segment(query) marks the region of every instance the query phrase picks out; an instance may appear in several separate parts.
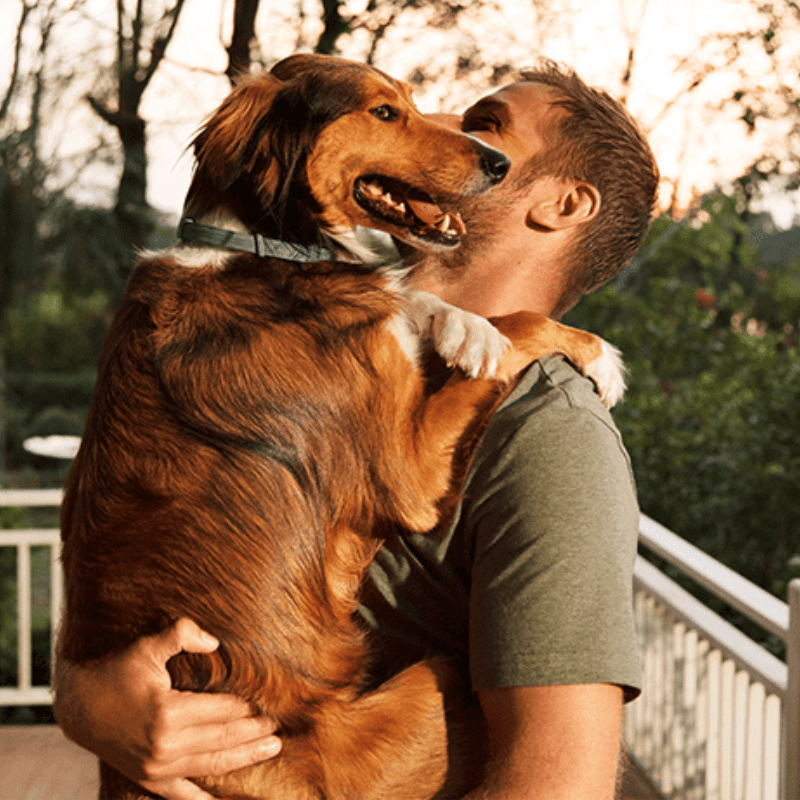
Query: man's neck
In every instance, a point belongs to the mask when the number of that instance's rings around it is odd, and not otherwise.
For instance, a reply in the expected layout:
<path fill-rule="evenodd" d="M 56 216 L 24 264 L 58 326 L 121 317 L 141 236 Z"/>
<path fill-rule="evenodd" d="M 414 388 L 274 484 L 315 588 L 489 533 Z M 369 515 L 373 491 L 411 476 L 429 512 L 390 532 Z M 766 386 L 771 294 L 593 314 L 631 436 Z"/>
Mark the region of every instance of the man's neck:
<path fill-rule="evenodd" d="M 550 263 L 542 263 L 531 258 L 530 252 L 518 253 L 509 250 L 501 251 L 496 249 L 490 254 L 471 253 L 467 261 L 434 255 L 420 258 L 409 279 L 410 288 L 429 291 L 449 303 L 485 317 L 501 316 L 523 310 L 550 315 L 558 303 L 561 287 L 557 269 Z"/>

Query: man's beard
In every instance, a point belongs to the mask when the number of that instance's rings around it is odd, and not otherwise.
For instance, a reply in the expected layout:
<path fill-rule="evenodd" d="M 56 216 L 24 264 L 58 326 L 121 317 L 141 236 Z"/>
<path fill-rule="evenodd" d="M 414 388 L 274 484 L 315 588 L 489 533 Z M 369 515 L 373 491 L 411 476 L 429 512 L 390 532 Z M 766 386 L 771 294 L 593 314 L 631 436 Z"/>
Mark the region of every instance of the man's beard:
<path fill-rule="evenodd" d="M 457 206 L 465 225 L 467 232 L 460 245 L 451 251 L 433 257 L 439 267 L 447 273 L 446 278 L 456 279 L 462 276 L 471 263 L 488 256 L 506 234 L 508 226 L 515 223 L 511 218 L 512 210 L 519 199 L 530 187 L 530 179 L 528 175 L 523 186 L 519 179 L 511 181 L 508 185 L 502 184 L 486 193 L 462 199 Z"/>

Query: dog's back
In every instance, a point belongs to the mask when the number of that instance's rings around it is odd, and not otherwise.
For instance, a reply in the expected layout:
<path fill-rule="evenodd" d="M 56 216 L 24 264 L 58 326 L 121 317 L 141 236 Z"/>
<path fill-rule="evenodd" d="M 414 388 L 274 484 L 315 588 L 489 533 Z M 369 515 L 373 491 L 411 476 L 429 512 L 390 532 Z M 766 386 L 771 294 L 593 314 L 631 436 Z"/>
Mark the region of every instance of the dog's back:
<path fill-rule="evenodd" d="M 212 656 L 180 655 L 169 662 L 176 688 L 234 692 L 279 722 L 286 741 L 283 754 L 260 778 L 251 797 L 310 797 L 333 780 L 343 780 L 364 795 L 382 784 L 354 764 L 338 779 L 326 774 L 319 760 L 346 765 L 356 751 L 366 760 L 377 733 L 429 764 L 447 740 L 442 726 L 416 731 L 416 718 L 440 714 L 445 666 L 409 673 L 379 700 L 357 701 L 367 659 L 362 633 L 352 620 L 357 588 L 384 525 L 403 516 L 400 506 L 426 503 L 403 453 L 410 407 L 423 402 L 423 386 L 415 370 L 383 328 L 399 302 L 382 277 L 357 267 L 319 274 L 277 261 L 272 269 L 246 255 L 225 269 L 186 269 L 165 256 L 139 263 L 104 348 L 90 420 L 67 484 L 62 519 L 67 600 L 60 645 L 62 657 L 79 664 L 119 652 L 141 636 L 157 632 L 181 616 L 191 617 L 223 643 Z M 136 797 L 131 784 L 104 767 L 104 784 L 109 797 Z M 386 746 L 371 755 L 376 769 L 384 757 L 393 760 L 405 780 L 409 766 L 396 750 Z M 441 773 L 430 783 L 430 795 L 441 785 Z"/>
<path fill-rule="evenodd" d="M 139 263 L 104 350 L 91 417 L 68 484 L 62 521 L 69 600 L 63 655 L 77 663 L 119 651 L 144 634 L 158 632 L 179 616 L 191 616 L 229 647 L 241 647 L 252 670 L 253 654 L 280 650 L 281 658 L 271 669 L 319 671 L 326 684 L 351 680 L 316 648 L 310 653 L 304 627 L 319 624 L 333 636 L 342 613 L 325 571 L 330 530 L 340 525 L 365 535 L 389 509 L 391 490 L 373 480 L 377 458 L 390 459 L 398 432 L 390 429 L 397 416 L 392 386 L 374 383 L 376 334 L 398 302 L 375 275 L 341 272 L 317 277 L 277 261 L 270 270 L 254 258 L 243 257 L 227 270 L 185 270 L 166 257 Z M 276 713 L 290 685 L 279 682 L 277 687 L 263 687 L 263 712 Z M 225 689 L 243 691 L 234 670 L 243 660 L 235 657 Z"/>

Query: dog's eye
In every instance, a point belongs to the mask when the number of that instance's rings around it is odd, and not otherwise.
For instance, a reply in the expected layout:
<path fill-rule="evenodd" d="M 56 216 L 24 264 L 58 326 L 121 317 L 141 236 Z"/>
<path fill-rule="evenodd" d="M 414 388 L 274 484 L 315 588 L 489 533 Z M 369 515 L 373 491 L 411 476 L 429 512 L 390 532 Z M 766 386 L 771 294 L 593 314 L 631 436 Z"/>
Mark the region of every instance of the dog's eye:
<path fill-rule="evenodd" d="M 370 109 L 370 113 L 378 119 L 382 121 L 392 122 L 400 117 L 400 111 L 396 108 L 387 104 L 386 104 Z"/>

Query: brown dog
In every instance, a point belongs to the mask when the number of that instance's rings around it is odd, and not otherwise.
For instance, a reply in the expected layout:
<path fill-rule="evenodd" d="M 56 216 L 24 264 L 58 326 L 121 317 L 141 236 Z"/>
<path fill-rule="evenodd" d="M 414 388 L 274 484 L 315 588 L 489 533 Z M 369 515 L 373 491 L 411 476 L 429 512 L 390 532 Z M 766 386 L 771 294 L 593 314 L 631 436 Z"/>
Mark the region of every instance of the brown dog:
<path fill-rule="evenodd" d="M 367 654 L 362 632 L 352 618 L 360 580 L 382 538 L 399 525 L 418 531 L 434 529 L 454 471 L 453 452 L 496 401 L 504 381 L 546 352 L 563 351 L 581 368 L 615 368 L 596 337 L 526 313 L 500 322 L 517 347 L 504 353 L 505 341 L 488 323 L 421 293 L 406 293 L 393 273 L 357 258 L 347 236 L 357 224 L 378 228 L 423 247 L 455 247 L 465 230 L 454 209 L 459 198 L 485 191 L 504 177 L 508 159 L 480 142 L 426 121 L 413 106 L 406 86 L 367 66 L 324 57 L 295 56 L 236 88 L 195 139 L 196 166 L 178 246 L 140 259 L 108 338 L 85 436 L 68 480 L 62 515 L 67 601 L 59 646 L 61 657 L 79 664 L 108 657 L 186 615 L 220 639 L 221 647 L 213 656 L 178 655 L 168 664 L 176 688 L 237 693 L 280 724 L 283 754 L 263 765 L 199 783 L 222 798 L 341 799 L 458 797 L 481 778 L 480 744 L 453 746 L 453 727 L 443 699 L 453 679 L 442 661 L 419 663 L 373 693 L 361 693 Z M 473 380 L 459 372 L 437 393 L 428 394 L 415 360 L 419 341 L 431 336 L 434 318 L 447 332 L 435 345 L 470 374 L 496 374 Z M 130 800 L 147 794 L 103 764 L 101 797 Z"/>

